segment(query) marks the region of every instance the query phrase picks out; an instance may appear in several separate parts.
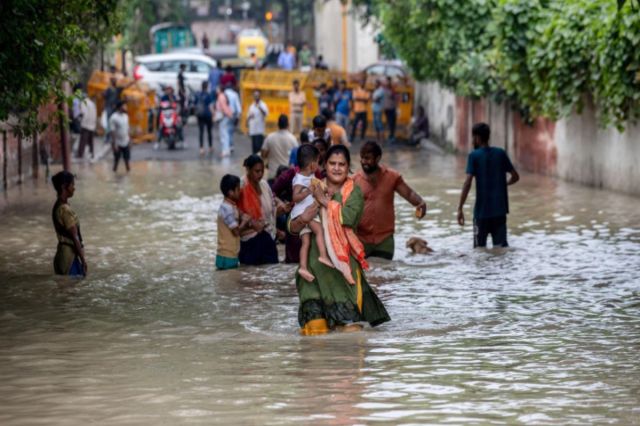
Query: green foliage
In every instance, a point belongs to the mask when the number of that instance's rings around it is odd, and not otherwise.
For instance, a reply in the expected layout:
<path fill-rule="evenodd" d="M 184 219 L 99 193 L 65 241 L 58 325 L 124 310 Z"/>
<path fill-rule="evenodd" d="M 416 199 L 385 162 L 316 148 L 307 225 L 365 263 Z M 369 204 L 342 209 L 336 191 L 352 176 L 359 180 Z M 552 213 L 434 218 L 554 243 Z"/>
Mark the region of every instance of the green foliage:
<path fill-rule="evenodd" d="M 89 52 L 89 44 L 102 41 L 112 33 L 115 24 L 113 12 L 118 0 L 67 0 L 63 1 L 45 0 L 3 0 L 0 22 L 0 85 L 0 121 L 5 121 L 12 117 L 11 123 L 16 133 L 31 133 L 38 130 L 37 112 L 40 106 L 52 100 L 61 101 L 66 100 L 62 88 L 62 82 L 71 80 L 73 76 L 62 64 L 68 65 L 84 60 Z"/>
<path fill-rule="evenodd" d="M 599 110 L 601 125 L 615 125 L 621 129 L 627 120 L 637 120 L 640 116 L 640 85 L 637 77 L 640 66 L 640 12 L 635 1 L 589 0 L 396 0 L 357 0 L 358 4 L 363 5 L 381 21 L 385 35 L 392 43 L 418 79 L 437 81 L 461 95 L 475 97 L 507 98 L 531 117 L 544 116 L 556 119 L 567 115 L 574 110 L 580 111 L 587 99 L 591 99 Z"/>

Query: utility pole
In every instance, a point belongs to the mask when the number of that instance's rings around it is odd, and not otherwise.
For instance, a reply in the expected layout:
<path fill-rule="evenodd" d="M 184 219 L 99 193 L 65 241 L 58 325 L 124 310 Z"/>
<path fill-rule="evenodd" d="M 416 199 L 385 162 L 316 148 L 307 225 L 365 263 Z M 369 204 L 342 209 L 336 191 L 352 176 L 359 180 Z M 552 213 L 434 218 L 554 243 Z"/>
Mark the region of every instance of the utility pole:
<path fill-rule="evenodd" d="M 342 5 L 342 71 L 346 74 L 348 70 L 348 30 L 347 26 L 348 10 L 348 0 L 340 0 Z"/>

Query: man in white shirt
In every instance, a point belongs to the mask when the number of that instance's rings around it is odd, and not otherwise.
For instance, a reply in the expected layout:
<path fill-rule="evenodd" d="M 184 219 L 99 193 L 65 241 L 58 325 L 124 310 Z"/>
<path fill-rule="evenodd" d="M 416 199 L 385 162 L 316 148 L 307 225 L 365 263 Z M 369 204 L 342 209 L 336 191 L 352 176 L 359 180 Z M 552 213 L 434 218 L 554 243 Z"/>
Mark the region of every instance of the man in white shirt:
<path fill-rule="evenodd" d="M 281 114 L 278 120 L 278 128 L 279 130 L 268 135 L 264 143 L 261 153 L 262 158 L 267 160 L 269 172 L 268 179 L 274 179 L 278 170 L 279 166 L 283 166 L 288 167 L 290 153 L 292 149 L 298 146 L 298 142 L 292 133 L 288 131 L 289 123 L 288 117 L 284 114 Z"/>
<path fill-rule="evenodd" d="M 129 162 L 130 156 L 129 120 L 126 109 L 126 105 L 123 101 L 119 101 L 116 110 L 109 119 L 109 126 L 114 156 L 114 162 L 113 171 L 116 172 L 120 158 L 121 156 L 123 158 L 127 172 L 131 171 L 130 170 Z"/>
<path fill-rule="evenodd" d="M 249 108 L 247 118 L 247 126 L 252 142 L 252 153 L 255 154 L 261 150 L 264 142 L 265 134 L 265 122 L 269 112 L 267 106 L 260 98 L 261 95 L 259 90 L 255 90 L 253 94 L 254 101 Z"/>
<path fill-rule="evenodd" d="M 87 145 L 89 148 L 91 160 L 94 156 L 94 146 L 93 142 L 97 121 L 97 113 L 96 106 L 92 99 L 85 95 L 80 104 L 80 115 L 81 119 L 80 123 L 81 127 L 80 142 L 77 154 L 77 158 L 84 158 L 84 150 Z"/>
<path fill-rule="evenodd" d="M 227 98 L 230 107 L 234 115 L 231 118 L 231 123 L 227 128 L 229 136 L 229 144 L 231 152 L 234 152 L 233 136 L 237 122 L 242 113 L 242 108 L 239 95 L 238 94 L 233 86 L 228 85 L 225 89 L 224 93 Z"/>

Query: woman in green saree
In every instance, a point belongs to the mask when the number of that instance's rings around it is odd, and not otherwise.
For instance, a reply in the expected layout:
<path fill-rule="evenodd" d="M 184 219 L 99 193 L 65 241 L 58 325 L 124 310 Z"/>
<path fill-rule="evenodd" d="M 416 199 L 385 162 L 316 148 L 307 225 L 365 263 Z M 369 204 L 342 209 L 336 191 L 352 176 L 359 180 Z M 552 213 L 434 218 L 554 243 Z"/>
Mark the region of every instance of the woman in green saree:
<path fill-rule="evenodd" d="M 343 145 L 334 145 L 327 151 L 325 164 L 327 175 L 325 182 L 327 191 L 316 185 L 312 191 L 318 205 L 322 208 L 323 225 L 325 229 L 325 237 L 335 269 L 318 262 L 319 252 L 313 236 L 309 253 L 308 268 L 315 277 L 314 282 L 309 282 L 297 275 L 296 283 L 300 301 L 298 317 L 302 335 L 310 335 L 323 334 L 335 329 L 348 331 L 361 329 L 360 322 L 367 322 L 374 327 L 391 319 L 384 306 L 369 285 L 363 272 L 367 268 L 362 245 L 353 231 L 358 225 L 364 206 L 363 194 L 348 175 L 350 166 L 350 153 Z M 317 215 L 318 207 L 311 207 L 290 223 L 290 232 L 297 233 Z M 345 270 L 351 273 L 355 284 L 349 284 L 343 275 Z"/>

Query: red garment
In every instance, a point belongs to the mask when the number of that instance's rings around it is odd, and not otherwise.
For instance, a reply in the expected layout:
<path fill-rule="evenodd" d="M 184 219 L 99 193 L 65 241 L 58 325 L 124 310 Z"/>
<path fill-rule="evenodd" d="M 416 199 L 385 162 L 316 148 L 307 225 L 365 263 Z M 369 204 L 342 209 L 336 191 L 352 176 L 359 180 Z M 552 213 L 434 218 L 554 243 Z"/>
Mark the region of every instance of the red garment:
<path fill-rule="evenodd" d="M 260 196 L 256 190 L 251 183 L 247 179 L 247 183 L 242 187 L 241 191 L 240 198 L 237 204 L 240 211 L 248 215 L 255 220 L 263 220 L 262 211 L 262 206 Z"/>
<path fill-rule="evenodd" d="M 235 87 L 237 83 L 236 76 L 232 73 L 226 73 L 226 72 L 221 76 L 220 81 L 220 85 L 221 83 L 222 87 L 226 87 L 229 85 L 233 87 Z"/>

